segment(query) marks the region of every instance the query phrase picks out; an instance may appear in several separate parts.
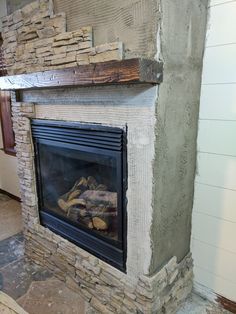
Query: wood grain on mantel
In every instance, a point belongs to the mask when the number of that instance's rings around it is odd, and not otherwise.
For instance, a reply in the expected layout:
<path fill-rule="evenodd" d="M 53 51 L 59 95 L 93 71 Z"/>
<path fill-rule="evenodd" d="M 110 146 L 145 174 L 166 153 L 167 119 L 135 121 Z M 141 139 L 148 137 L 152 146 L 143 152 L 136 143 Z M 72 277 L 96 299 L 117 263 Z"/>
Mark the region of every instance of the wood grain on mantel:
<path fill-rule="evenodd" d="M 162 64 L 156 61 L 134 58 L 136 59 L 130 59 L 119 61 L 111 61 L 86 65 L 58 70 L 52 70 L 41 72 L 0 77 L 0 90 L 17 90 L 59 87 L 74 86 L 87 86 L 98 85 L 121 84 L 142 83 L 159 84 L 162 80 Z"/>

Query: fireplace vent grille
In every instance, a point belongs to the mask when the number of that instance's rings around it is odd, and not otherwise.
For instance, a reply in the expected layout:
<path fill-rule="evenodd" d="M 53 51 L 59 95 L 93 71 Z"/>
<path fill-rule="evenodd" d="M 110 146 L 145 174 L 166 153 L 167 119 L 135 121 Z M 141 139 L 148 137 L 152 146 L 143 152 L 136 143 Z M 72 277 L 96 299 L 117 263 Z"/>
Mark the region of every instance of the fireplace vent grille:
<path fill-rule="evenodd" d="M 32 120 L 32 134 L 34 138 L 40 139 L 44 139 L 56 141 L 62 141 L 67 143 L 76 144 L 82 146 L 88 146 L 96 148 L 113 150 L 114 151 L 122 151 L 123 147 L 123 133 L 121 129 L 117 128 L 106 127 L 102 126 L 103 130 L 101 130 L 100 124 L 98 130 L 98 126 L 94 125 L 91 133 L 91 125 L 87 128 L 86 124 L 76 123 L 69 123 L 63 122 L 63 125 L 59 125 L 57 124 L 55 128 L 52 127 L 53 123 L 54 122 L 50 122 L 51 126 L 49 127 L 44 121 L 36 120 Z"/>

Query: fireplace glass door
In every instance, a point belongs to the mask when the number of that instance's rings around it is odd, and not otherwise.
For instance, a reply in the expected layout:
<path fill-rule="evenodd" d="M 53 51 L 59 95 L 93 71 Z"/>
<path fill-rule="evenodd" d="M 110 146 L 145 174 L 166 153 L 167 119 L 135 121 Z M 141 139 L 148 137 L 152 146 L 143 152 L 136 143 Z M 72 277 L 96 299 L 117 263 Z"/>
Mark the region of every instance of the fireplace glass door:
<path fill-rule="evenodd" d="M 52 122 L 53 121 L 33 120 L 32 125 L 32 132 L 34 141 L 36 157 L 36 170 L 41 222 L 46 226 L 106 260 L 114 264 L 119 264 L 119 268 L 124 268 L 125 228 L 125 196 L 124 192 L 125 166 L 124 132 L 122 129 L 97 126 L 89 126 L 81 124 Z M 120 261 L 115 260 L 111 248 L 116 252 L 121 251 Z M 102 242 L 104 246 L 102 250 L 97 248 L 102 247 Z M 109 258 L 110 250 L 112 254 Z"/>
<path fill-rule="evenodd" d="M 41 169 L 42 202 L 43 208 L 51 212 L 73 224 L 83 226 L 94 231 L 100 235 L 114 240 L 118 240 L 118 215 L 117 208 L 119 184 L 117 174 L 118 167 L 117 160 L 114 156 L 86 152 L 67 147 L 58 147 L 58 143 L 55 145 L 42 144 L 40 142 L 38 146 Z"/>

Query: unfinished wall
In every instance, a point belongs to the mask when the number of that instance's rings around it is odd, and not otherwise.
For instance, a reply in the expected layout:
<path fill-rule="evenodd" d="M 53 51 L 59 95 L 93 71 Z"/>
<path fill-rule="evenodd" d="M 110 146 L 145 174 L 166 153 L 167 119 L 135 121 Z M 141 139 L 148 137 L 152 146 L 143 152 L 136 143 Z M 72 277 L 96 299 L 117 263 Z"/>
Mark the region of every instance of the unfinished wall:
<path fill-rule="evenodd" d="M 125 56 L 127 58 L 134 56 L 139 56 L 154 57 L 156 50 L 156 33 L 160 17 L 159 8 L 159 0 L 108 0 L 70 0 L 66 1 L 62 0 L 54 0 L 55 13 L 65 12 L 67 19 L 67 31 L 74 31 L 84 26 L 91 25 L 94 30 L 95 46 L 109 42 L 122 41 L 126 47 Z M 8 15 L 33 1 L 27 0 L 7 0 Z"/>
<path fill-rule="evenodd" d="M 159 0 L 103 0 L 70 0 L 66 1 L 62 0 L 54 0 L 55 8 L 56 12 L 65 12 L 67 16 L 67 23 L 68 31 L 75 30 L 80 27 L 87 25 L 93 26 L 95 38 L 95 46 L 106 42 L 123 41 L 125 48 L 125 57 L 128 58 L 132 56 L 139 56 L 154 57 L 156 50 L 156 36 L 159 18 L 160 18 L 159 7 Z"/>
<path fill-rule="evenodd" d="M 2 27 L 1 18 L 7 14 L 6 0 L 0 0 L 0 33 L 2 29 Z"/>
<path fill-rule="evenodd" d="M 94 47 L 93 44 L 93 31 L 91 26 L 84 26 L 71 32 L 66 32 L 66 15 L 62 12 L 55 15 L 52 2 L 47 0 L 40 0 L 31 3 L 9 15 L 5 16 L 2 20 L 3 55 L 8 75 L 21 74 L 27 72 L 33 72 L 73 67 L 80 65 L 85 65 L 93 63 L 100 62 L 119 60 L 123 59 L 123 44 L 120 42 L 108 43 Z"/>
<path fill-rule="evenodd" d="M 167 262 L 170 256 L 176 255 L 179 261 L 189 252 L 191 225 L 191 215 L 193 195 L 193 186 L 195 170 L 196 140 L 201 78 L 202 60 L 204 44 L 207 12 L 207 1 L 183 0 L 180 7 L 178 1 L 164 0 L 161 5 L 162 19 L 160 38 L 161 38 L 161 51 L 164 64 L 164 80 L 160 87 L 156 110 L 157 123 L 156 128 L 156 157 L 154 165 L 154 176 L 155 180 L 153 205 L 154 211 L 152 228 L 153 246 L 151 273 Z"/>
<path fill-rule="evenodd" d="M 62 0 L 54 0 L 55 9 L 56 13 L 65 12 L 67 17 L 67 30 L 72 31 L 87 25 L 93 26 L 95 33 L 95 45 L 116 41 L 124 41 L 126 48 L 126 53 L 127 57 L 141 55 L 149 57 L 154 57 L 156 50 L 156 38 L 157 22 L 160 18 L 159 9 L 159 0 L 108 0 L 70 0 L 66 1 Z M 7 4 L 7 12 L 10 14 L 17 10 L 22 8 L 27 4 L 33 2 L 32 0 L 6 0 Z"/>
<path fill-rule="evenodd" d="M 7 9 L 7 14 L 10 14 L 19 9 L 20 9 L 31 2 L 33 1 L 31 0 L 4 0 L 6 1 Z"/>

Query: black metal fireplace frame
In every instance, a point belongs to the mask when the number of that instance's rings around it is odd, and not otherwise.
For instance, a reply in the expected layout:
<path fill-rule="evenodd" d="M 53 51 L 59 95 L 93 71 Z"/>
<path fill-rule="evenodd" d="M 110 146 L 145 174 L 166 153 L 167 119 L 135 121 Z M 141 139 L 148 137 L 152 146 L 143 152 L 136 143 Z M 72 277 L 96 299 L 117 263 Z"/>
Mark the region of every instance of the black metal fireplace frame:
<path fill-rule="evenodd" d="M 127 202 L 126 198 L 127 182 L 127 130 L 119 128 L 106 126 L 98 124 L 90 124 L 74 122 L 66 122 L 50 120 L 40 120 L 32 119 L 31 126 L 34 145 L 36 177 L 40 223 L 46 227 L 87 251 L 115 267 L 125 272 L 126 268 L 127 236 L 127 219 L 126 208 Z M 60 147 L 64 147 L 92 153 L 115 157 L 117 162 L 117 179 L 119 183 L 118 196 L 118 241 L 103 237 L 85 227 L 74 224 L 56 214 L 51 212 L 44 207 L 42 200 L 42 186 L 40 174 L 40 164 L 38 144 L 45 144 Z"/>

